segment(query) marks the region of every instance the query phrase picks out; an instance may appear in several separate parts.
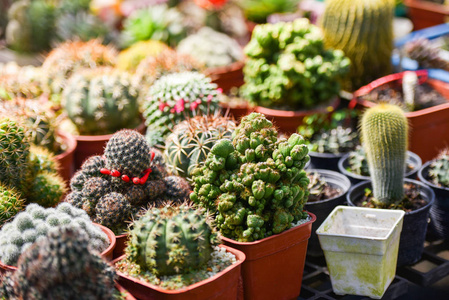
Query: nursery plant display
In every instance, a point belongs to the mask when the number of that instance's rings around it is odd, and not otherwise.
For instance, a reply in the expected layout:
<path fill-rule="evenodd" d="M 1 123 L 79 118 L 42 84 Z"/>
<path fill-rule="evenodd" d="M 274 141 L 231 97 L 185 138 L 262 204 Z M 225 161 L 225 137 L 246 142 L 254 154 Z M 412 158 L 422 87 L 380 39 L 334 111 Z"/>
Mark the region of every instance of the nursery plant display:
<path fill-rule="evenodd" d="M 117 62 L 116 67 L 119 69 L 132 72 L 136 69 L 140 62 L 147 57 L 155 57 L 164 51 L 171 49 L 166 45 L 159 41 L 149 40 L 147 41 L 141 41 L 137 42 L 126 49 L 120 52 L 117 58 Z"/>
<path fill-rule="evenodd" d="M 78 229 L 88 236 L 89 240 L 89 247 L 96 251 L 101 252 L 109 246 L 108 236 L 102 231 L 100 227 L 94 225 L 90 220 L 88 215 L 82 210 L 74 207 L 67 203 L 61 203 L 55 208 L 44 208 L 34 203 L 28 205 L 24 211 L 17 214 L 11 222 L 4 224 L 0 231 L 1 242 L 0 245 L 0 261 L 7 265 L 16 266 L 20 255 L 36 241 L 59 226 L 63 225 L 74 229 Z"/>
<path fill-rule="evenodd" d="M 0 100 L 10 100 L 19 97 L 29 98 L 32 99 L 40 97 L 43 93 L 43 89 L 41 83 L 42 72 L 41 68 L 31 66 L 19 67 L 16 62 L 9 62 L 5 64 L 0 63 Z"/>
<path fill-rule="evenodd" d="M 343 82 L 343 88 L 352 91 L 356 90 L 362 86 L 367 84 L 373 80 L 391 73 L 392 69 L 391 61 L 391 56 L 393 48 L 393 34 L 394 0 L 380 0 L 368 1 L 346 0 L 332 0 L 326 2 L 326 7 L 322 19 L 322 26 L 324 33 L 325 46 L 337 49 L 341 49 L 348 56 L 355 67 L 351 68 L 347 78 Z"/>
<path fill-rule="evenodd" d="M 127 222 L 143 208 L 151 203 L 159 203 L 164 200 L 173 200 L 182 201 L 187 198 L 190 192 L 190 186 L 184 179 L 174 176 L 168 176 L 161 153 L 155 149 L 151 149 L 143 135 L 133 130 L 124 130 L 115 133 L 107 143 L 103 156 L 92 156 L 84 162 L 81 168 L 74 176 L 71 181 L 71 192 L 64 200 L 85 211 L 94 221 L 111 229 L 114 233 L 119 234 L 123 233 L 127 227 Z"/>
<path fill-rule="evenodd" d="M 173 129 L 172 133 L 167 137 L 166 141 L 164 154 L 168 169 L 171 174 L 178 175 L 191 180 L 191 174 L 195 167 L 199 166 L 206 158 L 212 147 L 220 140 L 224 138 L 230 138 L 236 126 L 234 122 L 227 117 L 221 116 L 217 114 L 192 117 L 176 125 Z"/>
<path fill-rule="evenodd" d="M 150 88 L 143 104 L 145 110 L 143 114 L 147 128 L 146 137 L 151 146 L 156 145 L 163 145 L 165 139 L 169 134 L 174 125 L 187 118 L 197 115 L 203 115 L 212 114 L 219 108 L 218 104 L 221 91 L 217 88 L 216 84 L 211 83 L 211 79 L 202 74 L 195 72 L 180 72 L 166 75 L 157 80 Z"/>

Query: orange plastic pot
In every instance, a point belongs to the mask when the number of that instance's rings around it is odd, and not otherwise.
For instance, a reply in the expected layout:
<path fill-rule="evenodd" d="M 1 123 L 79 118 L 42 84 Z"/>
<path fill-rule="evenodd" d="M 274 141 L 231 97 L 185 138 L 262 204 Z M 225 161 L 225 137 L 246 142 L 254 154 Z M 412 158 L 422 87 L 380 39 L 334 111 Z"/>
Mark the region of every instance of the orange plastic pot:
<path fill-rule="evenodd" d="M 58 163 L 59 163 L 60 167 L 58 171 L 59 175 L 68 183 L 73 175 L 75 170 L 74 165 L 74 156 L 75 150 L 77 146 L 77 142 L 74 136 L 68 133 L 62 132 L 61 131 L 57 133 L 62 139 L 64 144 L 67 145 L 66 151 L 54 157 Z"/>
<path fill-rule="evenodd" d="M 432 159 L 443 149 L 449 145 L 449 101 L 446 103 L 413 112 L 406 112 L 405 114 L 409 122 L 410 131 L 409 134 L 409 150 L 415 153 L 425 162 Z M 360 97 L 368 94 L 373 90 L 397 86 L 402 83 L 402 79 L 404 72 L 400 73 L 392 74 L 378 79 L 354 92 L 354 97 L 351 101 L 350 106 L 357 104 L 365 109 L 377 105 L 373 102 L 361 99 Z M 431 79 L 427 77 L 427 70 L 416 71 L 421 83 L 425 82 L 432 86 L 437 91 L 447 100 L 449 99 L 449 84 L 435 79 Z"/>
<path fill-rule="evenodd" d="M 237 262 L 228 267 L 224 270 L 212 277 L 184 288 L 176 290 L 167 290 L 132 277 L 117 271 L 119 277 L 118 282 L 134 296 L 141 300 L 150 300 L 155 299 L 164 300 L 191 299 L 200 300 L 204 299 L 225 300 L 235 300 L 237 297 L 239 280 L 241 269 L 241 265 L 245 259 L 245 254 L 238 250 L 223 245 L 219 245 L 236 256 Z M 125 254 L 112 262 L 115 263 L 125 258 Z"/>
<path fill-rule="evenodd" d="M 266 118 L 273 122 L 280 132 L 288 134 L 297 133 L 297 128 L 301 125 L 304 118 L 309 115 L 319 113 L 329 113 L 337 108 L 340 102 L 339 98 L 335 96 L 330 103 L 326 105 L 322 105 L 310 110 L 290 111 L 279 110 L 258 106 L 255 107 L 253 111 L 264 114 Z"/>
<path fill-rule="evenodd" d="M 209 76 L 212 80 L 212 82 L 217 84 L 219 88 L 221 88 L 225 94 L 233 87 L 239 87 L 244 84 L 244 79 L 243 72 L 244 62 L 240 61 L 231 64 L 227 66 L 209 68 L 204 71 L 205 75 Z"/>
<path fill-rule="evenodd" d="M 107 134 L 109 135 L 86 136 L 80 135 L 82 136 L 75 136 L 77 142 L 77 146 L 75 152 L 75 170 L 79 169 L 84 161 L 90 156 L 103 154 L 104 149 L 106 145 L 109 140 L 114 134 Z M 145 133 L 145 124 L 141 123 L 135 130 L 143 134 Z"/>
<path fill-rule="evenodd" d="M 309 213 L 311 220 L 305 223 L 279 234 L 260 240 L 253 242 L 238 242 L 228 238 L 222 237 L 224 244 L 241 251 L 246 254 L 246 259 L 242 266 L 242 272 L 244 299 L 271 300 L 295 299 L 299 296 L 300 292 L 308 241 L 311 234 L 312 223 L 316 221 L 316 215 Z"/>
<path fill-rule="evenodd" d="M 408 8 L 408 14 L 414 26 L 414 30 L 418 30 L 429 27 L 445 23 L 447 22 L 447 18 L 449 15 L 449 7 L 444 4 L 433 3 L 429 1 L 421 0 L 405 0 L 404 3 Z"/>
<path fill-rule="evenodd" d="M 124 254 L 124 251 L 126 247 L 126 244 L 129 239 L 129 234 L 125 233 L 127 234 L 116 235 L 116 245 L 113 252 L 113 259 L 116 259 Z"/>
<path fill-rule="evenodd" d="M 115 283 L 115 286 L 118 291 L 123 295 L 124 295 L 124 299 L 127 300 L 137 300 L 134 296 L 127 291 L 127 290 L 117 283 Z"/>

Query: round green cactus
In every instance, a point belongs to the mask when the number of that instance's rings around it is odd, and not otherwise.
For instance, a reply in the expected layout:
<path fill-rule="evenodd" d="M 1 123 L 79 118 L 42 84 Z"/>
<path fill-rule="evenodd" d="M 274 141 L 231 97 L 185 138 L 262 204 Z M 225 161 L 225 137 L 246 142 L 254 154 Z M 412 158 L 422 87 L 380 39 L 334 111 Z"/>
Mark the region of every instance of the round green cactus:
<path fill-rule="evenodd" d="M 24 208 L 24 201 L 21 197 L 19 193 L 13 188 L 5 186 L 0 183 L 0 225 L 3 224 L 13 217 Z"/>
<path fill-rule="evenodd" d="M 404 196 L 404 186 L 403 188 L 408 140 L 408 121 L 401 108 L 395 105 L 387 104 L 380 104 L 365 111 L 361 121 L 361 132 L 364 149 L 366 153 L 372 184 L 374 198 L 383 206 L 388 206 L 392 204 L 397 204 L 403 200 Z"/>
<path fill-rule="evenodd" d="M 149 271 L 156 275 L 160 276 L 178 274 L 194 269 L 200 268 L 208 262 L 213 251 L 212 246 L 216 245 L 218 241 L 214 229 L 210 224 L 210 220 L 205 215 L 205 211 L 201 209 L 197 210 L 185 205 L 174 207 L 168 204 L 162 208 L 150 208 L 141 218 L 134 222 L 133 228 L 130 234 L 130 239 L 126 251 L 129 260 L 139 265 L 142 270 Z"/>

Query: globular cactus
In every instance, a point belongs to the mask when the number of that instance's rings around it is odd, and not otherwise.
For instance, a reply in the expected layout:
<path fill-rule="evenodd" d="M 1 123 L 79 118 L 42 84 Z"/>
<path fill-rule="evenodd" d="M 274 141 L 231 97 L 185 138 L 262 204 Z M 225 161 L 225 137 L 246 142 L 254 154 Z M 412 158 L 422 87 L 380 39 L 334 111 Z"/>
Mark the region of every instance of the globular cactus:
<path fill-rule="evenodd" d="M 204 163 L 193 171 L 194 192 L 190 195 L 191 200 L 217 214 L 216 219 L 218 229 L 224 236 L 243 242 L 258 240 L 283 231 L 291 227 L 292 223 L 304 218 L 308 215 L 302 210 L 309 194 L 307 187 L 309 181 L 303 169 L 309 159 L 307 146 L 303 137 L 295 133 L 287 139 L 283 138 L 278 139 L 278 134 L 272 123 L 261 114 L 253 113 L 242 119 L 232 136 L 232 141 L 228 139 L 222 139 L 213 146 Z"/>
<path fill-rule="evenodd" d="M 327 0 L 326 7 L 322 19 L 322 26 L 324 33 L 325 41 L 325 45 L 331 48 L 343 50 L 346 56 L 349 57 L 354 67 L 351 68 L 348 77 L 343 83 L 343 88 L 352 91 L 376 79 L 391 73 L 392 69 L 391 60 L 391 56 L 393 49 L 393 32 L 394 0 L 374 0 L 370 1 L 348 0 Z"/>
<path fill-rule="evenodd" d="M 4 185 L 0 182 L 0 226 L 6 222 L 14 216 L 24 208 L 24 201 L 19 193 L 13 188 Z"/>
<path fill-rule="evenodd" d="M 366 153 L 372 182 L 373 196 L 380 205 L 386 207 L 392 204 L 397 204 L 403 200 L 404 196 L 404 187 L 403 187 L 406 162 L 406 154 L 408 142 L 408 124 L 407 119 L 400 107 L 389 104 L 380 104 L 365 111 L 361 121 L 361 132 L 364 148 Z"/>
<path fill-rule="evenodd" d="M 18 66 L 16 62 L 9 62 L 5 64 L 0 63 L 0 99 L 5 100 L 11 100 L 17 98 L 22 98 L 35 99 L 42 95 L 43 91 L 41 80 L 43 73 L 41 68 L 32 66 L 31 65 L 22 67 Z"/>
<path fill-rule="evenodd" d="M 231 137 L 232 133 L 236 126 L 234 122 L 228 118 L 216 114 L 214 115 L 197 116 L 181 122 L 174 127 L 172 133 L 167 137 L 164 154 L 166 159 L 167 165 L 172 174 L 181 176 L 189 179 L 194 168 L 204 161 L 213 146 L 218 140 Z"/>
<path fill-rule="evenodd" d="M 189 36 L 185 39 L 181 41 L 177 48 L 178 53 L 192 56 L 194 59 L 208 67 L 212 67 L 227 66 L 234 62 L 243 60 L 243 50 L 236 40 L 222 33 L 216 31 L 209 27 L 203 27 L 195 34 Z"/>
<path fill-rule="evenodd" d="M 432 183 L 440 187 L 449 188 L 449 149 L 445 149 L 440 152 L 433 162 L 430 164 L 428 174 Z"/>
<path fill-rule="evenodd" d="M 62 96 L 62 105 L 71 121 L 75 124 L 80 135 L 94 135 L 109 134 L 123 128 L 134 128 L 140 123 L 139 116 L 139 110 L 137 101 L 138 95 L 138 91 L 137 87 L 133 85 L 131 75 L 125 72 L 116 71 L 111 68 L 99 68 L 97 69 L 80 71 L 73 75 L 67 83 Z"/>
<path fill-rule="evenodd" d="M 148 271 L 158 276 L 180 274 L 194 269 L 198 269 L 205 265 L 209 260 L 213 251 L 212 246 L 216 245 L 218 241 L 214 228 L 211 225 L 211 220 L 205 214 L 204 209 L 195 209 L 189 206 L 185 205 L 174 207 L 169 204 L 159 209 L 157 208 L 151 208 L 141 217 L 133 223 L 133 228 L 130 233 L 130 239 L 127 247 L 125 251 L 128 256 L 128 260 L 140 266 L 141 270 Z"/>
<path fill-rule="evenodd" d="M 150 40 L 148 41 L 141 41 L 134 44 L 128 48 L 120 52 L 117 58 L 117 62 L 116 67 L 121 70 L 132 72 L 134 72 L 137 67 L 141 61 L 147 57 L 154 57 L 158 55 L 164 51 L 170 49 L 167 45 L 159 41 Z"/>
<path fill-rule="evenodd" d="M 336 154 L 348 152 L 355 149 L 359 142 L 358 135 L 352 128 L 346 127 L 338 126 L 328 131 L 322 132 L 314 136 L 310 142 L 310 150 L 315 152 L 324 153 L 331 153 Z"/>
<path fill-rule="evenodd" d="M 3 283 L 3 288 L 0 288 L 0 295 L 9 299 L 33 299 L 37 300 L 54 299 L 86 299 L 108 300 L 113 299 L 115 273 L 113 267 L 103 260 L 97 253 L 92 250 L 89 244 L 89 236 L 79 227 L 61 226 L 50 230 L 34 244 L 25 250 L 18 261 L 18 270 L 13 273 L 9 279 Z"/>
<path fill-rule="evenodd" d="M 158 145 L 163 145 L 165 139 L 169 134 L 174 125 L 184 120 L 188 117 L 192 117 L 196 115 L 200 115 L 213 113 L 219 109 L 219 96 L 221 93 L 216 84 L 211 83 L 211 79 L 202 74 L 195 72 L 184 72 L 165 75 L 156 81 L 150 88 L 146 97 L 144 105 L 145 110 L 144 115 L 145 121 L 148 128 L 146 136 L 151 146 Z"/>
<path fill-rule="evenodd" d="M 437 68 L 442 69 L 449 70 L 449 61 L 443 58 L 441 54 L 441 50 L 429 40 L 424 38 L 418 38 L 407 43 L 404 47 L 405 54 L 412 59 L 417 61 L 421 68 Z"/>
<path fill-rule="evenodd" d="M 94 225 L 87 214 L 83 210 L 78 209 L 67 203 L 62 203 L 55 208 L 44 208 L 36 204 L 29 204 L 24 211 L 17 214 L 11 222 L 5 224 L 0 231 L 0 261 L 5 264 L 9 265 L 16 266 L 20 255 L 36 241 L 56 227 L 63 225 L 83 231 L 89 238 L 89 244 L 92 249 L 100 252 L 106 249 L 109 245 L 109 241 L 107 235 L 98 227 Z"/>

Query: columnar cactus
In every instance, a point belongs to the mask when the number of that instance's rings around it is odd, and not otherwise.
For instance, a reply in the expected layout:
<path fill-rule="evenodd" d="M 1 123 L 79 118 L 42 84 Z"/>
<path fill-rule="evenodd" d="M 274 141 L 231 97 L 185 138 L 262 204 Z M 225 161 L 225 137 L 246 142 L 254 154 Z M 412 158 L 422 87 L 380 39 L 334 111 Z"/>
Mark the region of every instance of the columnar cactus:
<path fill-rule="evenodd" d="M 343 88 L 350 90 L 355 90 L 364 85 L 378 78 L 391 73 L 392 68 L 391 63 L 391 56 L 393 48 L 393 30 L 394 0 L 373 0 L 369 1 L 349 0 L 327 0 L 325 10 L 322 19 L 322 26 L 325 38 L 325 45 L 331 48 L 343 50 L 346 56 L 348 56 L 354 66 L 350 70 L 348 78 L 343 84 Z"/>
<path fill-rule="evenodd" d="M 146 136 L 151 145 L 162 145 L 173 126 L 188 117 L 192 117 L 196 115 L 213 113 L 218 110 L 219 94 L 221 93 L 216 84 L 211 83 L 211 79 L 202 74 L 195 72 L 184 72 L 165 75 L 156 81 L 149 90 L 144 104 L 145 110 L 144 115 L 148 129 Z"/>
<path fill-rule="evenodd" d="M 193 169 L 206 159 L 206 157 L 212 147 L 218 140 L 231 137 L 232 132 L 235 128 L 235 123 L 228 118 L 216 114 L 207 116 L 197 116 L 184 121 L 175 126 L 172 133 L 167 137 L 164 153 L 168 167 L 172 174 L 178 175 L 184 177 L 189 178 Z"/>
<path fill-rule="evenodd" d="M 115 273 L 112 267 L 108 264 L 92 250 L 89 244 L 89 237 L 81 227 L 60 226 L 50 230 L 46 235 L 24 251 L 18 262 L 18 270 L 12 274 L 10 279 L 3 283 L 3 288 L 0 287 L 0 297 L 6 297 L 6 299 L 33 299 L 37 300 L 54 299 L 89 299 L 108 300 L 113 299 Z"/>
<path fill-rule="evenodd" d="M 253 113 L 242 119 L 240 124 L 232 135 L 232 141 L 228 139 L 222 139 L 213 146 L 204 164 L 193 171 L 194 192 L 190 196 L 191 200 L 212 211 L 217 213 L 216 220 L 218 229 L 224 236 L 243 242 L 258 240 L 283 231 L 291 227 L 293 222 L 305 218 L 308 214 L 302 210 L 309 193 L 307 187 L 309 181 L 303 169 L 309 159 L 307 146 L 301 135 L 294 134 L 288 139 L 282 138 L 278 139 L 278 134 L 272 123 L 261 114 Z"/>
<path fill-rule="evenodd" d="M 435 159 L 430 165 L 428 174 L 432 183 L 438 186 L 442 187 L 449 188 L 449 149 L 445 149 L 439 153 L 439 154 Z"/>
<path fill-rule="evenodd" d="M 407 119 L 400 107 L 389 104 L 380 104 L 367 110 L 362 117 L 361 126 L 361 133 L 364 147 L 367 157 L 373 189 L 373 195 L 376 200 L 382 206 L 388 206 L 392 204 L 397 204 L 403 200 L 404 196 L 404 178 L 407 146 L 408 142 L 408 126 Z"/>
<path fill-rule="evenodd" d="M 69 117 L 76 126 L 81 135 L 94 135 L 109 134 L 123 128 L 132 128 L 136 126 L 140 123 L 139 116 L 139 112 L 137 100 L 138 96 L 138 89 L 133 85 L 131 75 L 125 72 L 115 71 L 111 68 L 101 68 L 97 69 L 80 71 L 73 75 L 67 83 L 62 96 L 62 104 Z"/>
<path fill-rule="evenodd" d="M 404 102 L 407 107 L 408 111 L 414 111 L 415 103 L 416 88 L 418 85 L 418 77 L 416 73 L 417 72 L 410 71 L 406 71 L 403 76 L 402 86 Z"/>
<path fill-rule="evenodd" d="M 211 225 L 211 221 L 205 214 L 204 209 L 193 209 L 192 207 L 185 205 L 174 207 L 169 204 L 161 208 L 150 208 L 141 218 L 134 222 L 126 252 L 130 261 L 139 265 L 142 270 L 149 271 L 158 276 L 178 274 L 194 269 L 202 268 L 209 260 L 213 251 L 212 246 L 216 245 L 218 241 L 215 230 Z"/>
<path fill-rule="evenodd" d="M 24 211 L 17 214 L 11 222 L 5 224 L 0 231 L 0 261 L 5 264 L 16 266 L 20 255 L 22 253 L 41 237 L 45 235 L 54 228 L 62 225 L 79 229 L 89 236 L 89 244 L 92 249 L 100 252 L 106 249 L 109 245 L 109 241 L 107 235 L 98 227 L 92 224 L 87 214 L 83 210 L 78 209 L 67 203 L 62 203 L 55 208 L 44 208 L 36 204 L 29 204 Z"/>

